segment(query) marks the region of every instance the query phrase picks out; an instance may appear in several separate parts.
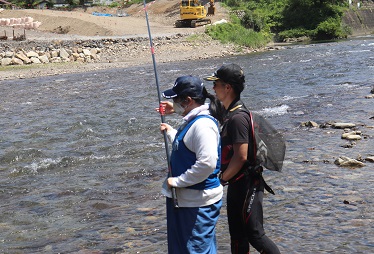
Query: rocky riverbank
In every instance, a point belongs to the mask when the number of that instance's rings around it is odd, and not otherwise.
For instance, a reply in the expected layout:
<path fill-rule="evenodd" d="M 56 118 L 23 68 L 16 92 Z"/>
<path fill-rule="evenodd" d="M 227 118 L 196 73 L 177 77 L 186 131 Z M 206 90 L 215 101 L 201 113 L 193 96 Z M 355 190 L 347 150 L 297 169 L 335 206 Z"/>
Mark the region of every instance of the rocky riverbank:
<path fill-rule="evenodd" d="M 149 38 L 145 37 L 135 37 L 131 38 L 119 39 L 77 40 L 34 41 L 12 42 L 6 42 L 0 43 L 0 59 L 1 63 L 0 80 L 36 77 L 46 75 L 52 75 L 96 70 L 108 68 L 118 68 L 138 65 L 151 64 L 152 60 L 149 42 Z M 222 44 L 201 33 L 196 35 L 184 34 L 177 34 L 169 36 L 160 36 L 153 38 L 156 62 L 166 62 L 204 59 L 234 55 L 245 54 L 257 51 L 279 49 L 280 47 L 269 47 L 253 50 L 254 49 L 239 47 L 232 44 Z"/>
<path fill-rule="evenodd" d="M 10 35 L 14 32 L 9 28 L 3 26 L 9 39 L 0 42 L 0 61 L 6 64 L 0 66 L 0 80 L 24 78 L 75 72 L 82 72 L 108 68 L 117 68 L 148 64 L 152 63 L 148 34 L 143 5 L 132 5 L 124 10 L 129 15 L 125 17 L 101 17 L 92 15 L 92 12 L 97 11 L 103 13 L 113 11 L 113 8 L 97 7 L 92 7 L 70 11 L 29 9 L 25 10 L 6 10 L 1 13 L 0 18 L 15 18 L 30 17 L 41 22 L 41 26 L 36 30 L 26 30 L 26 41 L 13 41 Z M 175 28 L 173 24 L 179 17 L 178 4 L 170 0 L 161 0 L 148 5 L 148 11 L 153 40 L 156 61 L 160 63 L 165 62 L 217 57 L 229 55 L 242 54 L 253 51 L 251 49 L 239 48 L 235 45 L 221 44 L 204 35 L 205 27 L 192 28 Z M 212 22 L 228 18 L 228 11 L 217 3 L 215 16 L 211 17 Z M 23 34 L 23 30 L 17 29 L 14 34 Z M 57 28 L 67 33 L 56 33 Z"/>

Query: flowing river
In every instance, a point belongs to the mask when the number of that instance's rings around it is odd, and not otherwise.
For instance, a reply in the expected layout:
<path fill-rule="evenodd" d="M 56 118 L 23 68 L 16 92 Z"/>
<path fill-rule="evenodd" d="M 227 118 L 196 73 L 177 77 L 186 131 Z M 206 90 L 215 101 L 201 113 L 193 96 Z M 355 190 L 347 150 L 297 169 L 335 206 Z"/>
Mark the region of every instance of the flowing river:
<path fill-rule="evenodd" d="M 18 80 L 0 81 L 0 253 L 167 253 L 166 233 L 165 198 L 160 194 L 161 184 L 168 172 L 163 138 L 159 131 L 160 117 L 153 109 L 158 106 L 157 90 L 150 54 L 150 65 L 133 68 L 104 70 L 95 72 Z M 374 87 L 374 37 L 363 37 L 350 40 L 329 43 L 291 46 L 281 50 L 227 58 L 161 64 L 157 65 L 160 90 L 168 89 L 178 76 L 189 74 L 204 76 L 210 74 L 223 63 L 234 62 L 242 66 L 246 74 L 246 88 L 242 97 L 250 109 L 263 115 L 284 134 L 287 142 L 287 152 L 282 173 L 265 171 L 265 178 L 277 195 L 266 194 L 264 203 L 265 229 L 268 236 L 276 242 L 282 253 L 372 253 L 374 249 L 374 163 L 364 160 L 365 166 L 360 168 L 339 167 L 333 163 L 340 156 L 364 159 L 374 155 L 374 99 L 365 98 Z M 225 204 L 217 227 L 218 253 L 229 253 L 229 238 Z M 356 128 L 362 132 L 362 140 L 350 142 L 340 137 L 344 130 L 328 127 L 330 122 L 348 122 L 356 124 Z M 327 128 L 302 127 L 301 122 L 314 121 Z M 166 121 L 176 127 L 180 122 L 180 117 L 167 115 Z M 208 90 L 213 92 L 211 84 L 207 83 Z"/>

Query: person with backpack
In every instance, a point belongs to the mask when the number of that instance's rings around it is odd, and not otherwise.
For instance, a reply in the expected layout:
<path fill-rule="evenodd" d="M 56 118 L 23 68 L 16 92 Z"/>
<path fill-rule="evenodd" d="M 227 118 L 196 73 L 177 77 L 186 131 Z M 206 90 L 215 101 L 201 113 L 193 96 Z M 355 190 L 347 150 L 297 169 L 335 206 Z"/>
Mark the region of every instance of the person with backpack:
<path fill-rule="evenodd" d="M 276 254 L 281 252 L 273 241 L 266 236 L 263 226 L 263 201 L 264 189 L 268 188 L 262 176 L 262 167 L 257 165 L 255 156 L 256 144 L 254 135 L 252 129 L 252 120 L 248 110 L 241 100 L 240 96 L 245 86 L 245 76 L 241 67 L 233 63 L 223 65 L 210 76 L 203 78 L 206 80 L 213 81 L 213 88 L 217 97 L 221 102 L 225 110 L 222 121 L 221 138 L 221 167 L 220 180 L 223 185 L 228 185 L 227 196 L 227 212 L 231 244 L 231 253 L 236 254 L 246 254 L 250 252 L 249 243 L 260 253 L 269 254 Z"/>
<path fill-rule="evenodd" d="M 217 112 L 222 108 L 220 103 L 214 95 L 208 93 L 200 78 L 193 76 L 183 76 L 176 79 L 174 86 L 162 93 L 163 97 L 173 100 L 173 104 L 167 100 L 160 103 L 160 107 L 156 110 L 163 114 L 175 113 L 183 117 L 184 123 L 176 130 L 166 123 L 161 123 L 160 131 L 166 131 L 166 135 L 172 143 L 172 150 L 170 158 L 170 172 L 163 186 L 162 193 L 166 196 L 167 210 L 167 228 L 168 254 L 182 254 L 197 253 L 216 254 L 217 250 L 215 229 L 222 203 L 223 188 L 218 177 L 220 170 L 220 155 L 221 149 L 220 144 L 219 123 L 213 116 L 221 115 Z M 174 188 L 178 205 L 176 209 L 172 193 L 172 188 Z M 210 98 L 210 104 L 205 104 L 206 98 Z"/>

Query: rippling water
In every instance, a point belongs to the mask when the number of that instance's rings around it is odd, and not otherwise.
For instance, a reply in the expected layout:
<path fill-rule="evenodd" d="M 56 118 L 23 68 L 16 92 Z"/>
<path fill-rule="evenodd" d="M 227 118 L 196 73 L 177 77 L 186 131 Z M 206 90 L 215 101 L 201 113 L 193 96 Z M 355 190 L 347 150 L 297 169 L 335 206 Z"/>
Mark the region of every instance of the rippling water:
<path fill-rule="evenodd" d="M 2 81 L 0 85 L 1 96 L 0 107 L 0 249 L 6 253 L 167 253 L 164 198 L 159 192 L 166 173 L 165 149 L 162 137 L 158 130 L 160 118 L 153 110 L 157 105 L 157 94 L 152 64 L 142 67 L 29 79 Z M 374 38 L 367 37 L 343 42 L 293 46 L 286 49 L 237 57 L 157 65 L 161 89 L 169 88 L 178 76 L 187 74 L 208 75 L 224 62 L 237 62 L 246 72 L 247 87 L 243 95 L 247 106 L 264 115 L 279 129 L 284 132 L 287 140 L 286 162 L 282 173 L 266 172 L 265 177 L 277 194 L 265 196 L 265 228 L 269 236 L 276 242 L 283 253 L 371 253 L 374 248 L 373 212 L 374 164 L 367 162 L 365 167 L 353 169 L 337 167 L 333 161 L 341 155 L 353 158 L 373 156 L 374 122 L 374 99 L 364 99 L 374 85 Z M 342 147 L 348 142 L 340 138 L 342 130 L 300 127 L 300 123 L 310 120 L 323 124 L 331 121 L 356 123 L 365 137 L 350 149 Z M 220 253 L 229 253 L 229 239 L 225 208 L 223 208 L 217 234 Z M 178 126 L 179 118 L 167 116 L 167 122 Z"/>

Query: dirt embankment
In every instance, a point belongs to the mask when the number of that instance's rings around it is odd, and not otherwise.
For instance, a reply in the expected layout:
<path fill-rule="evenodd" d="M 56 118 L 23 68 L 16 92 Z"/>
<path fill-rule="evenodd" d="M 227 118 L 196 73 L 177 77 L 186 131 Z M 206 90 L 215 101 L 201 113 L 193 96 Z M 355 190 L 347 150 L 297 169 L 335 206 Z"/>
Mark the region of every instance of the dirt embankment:
<path fill-rule="evenodd" d="M 147 64 L 151 64 L 147 25 L 143 5 L 133 5 L 121 11 L 126 16 L 120 17 L 114 15 L 118 12 L 114 9 L 102 7 L 76 9 L 72 11 L 42 10 L 6 10 L 0 13 L 0 18 L 9 18 L 30 17 L 42 23 L 37 30 L 26 30 L 26 41 L 16 42 L 11 40 L 13 31 L 17 35 L 22 34 L 23 30 L 2 27 L 9 37 L 8 41 L 0 41 L 1 48 L 24 49 L 39 49 L 38 44 L 44 47 L 49 43 L 54 46 L 74 43 L 82 44 L 82 40 L 96 45 L 99 41 L 102 47 L 100 60 L 94 63 L 70 64 L 51 64 L 27 65 L 28 68 L 21 68 L 13 66 L 0 67 L 0 80 L 33 77 L 45 75 L 53 75 L 62 73 L 79 72 L 107 68 L 126 67 Z M 252 51 L 248 48 L 238 51 L 236 46 L 217 42 L 204 35 L 205 27 L 191 28 L 174 28 L 174 22 L 179 19 L 179 2 L 174 0 L 158 0 L 148 5 L 147 10 L 151 32 L 155 46 L 156 58 L 158 62 L 165 62 L 189 60 L 204 58 L 221 57 L 227 55 L 242 54 Z M 228 11 L 216 3 L 216 15 L 209 18 L 214 22 L 228 18 Z M 113 14 L 113 17 L 99 16 L 93 15 L 94 12 Z M 190 39 L 192 34 L 199 34 L 198 39 Z M 63 29 L 67 33 L 61 34 L 55 33 Z M 130 46 L 121 42 L 125 40 L 130 41 Z M 134 42 L 130 38 L 144 38 Z M 110 41 L 103 45 L 102 41 Z"/>
<path fill-rule="evenodd" d="M 32 17 L 33 19 L 42 23 L 38 30 L 37 36 L 34 36 L 34 30 L 26 31 L 29 39 L 43 39 L 44 36 L 47 39 L 72 39 L 90 37 L 146 36 L 148 33 L 143 4 L 131 6 L 120 11 L 125 17 L 120 17 L 116 16 L 118 10 L 113 8 L 99 7 L 77 8 L 72 11 L 44 10 L 31 9 L 23 10 L 6 10 L 0 13 L 0 18 L 9 18 Z M 204 31 L 204 27 L 194 28 L 174 28 L 174 22 L 179 19 L 179 2 L 174 0 L 158 0 L 148 5 L 147 9 L 152 35 L 160 35 L 180 33 L 185 34 L 189 34 Z M 214 22 L 223 19 L 228 19 L 228 12 L 217 3 L 216 8 L 216 15 L 209 17 Z M 92 15 L 95 12 L 109 14 L 113 17 Z M 64 34 L 55 34 L 55 32 L 62 28 L 66 33 Z"/>

